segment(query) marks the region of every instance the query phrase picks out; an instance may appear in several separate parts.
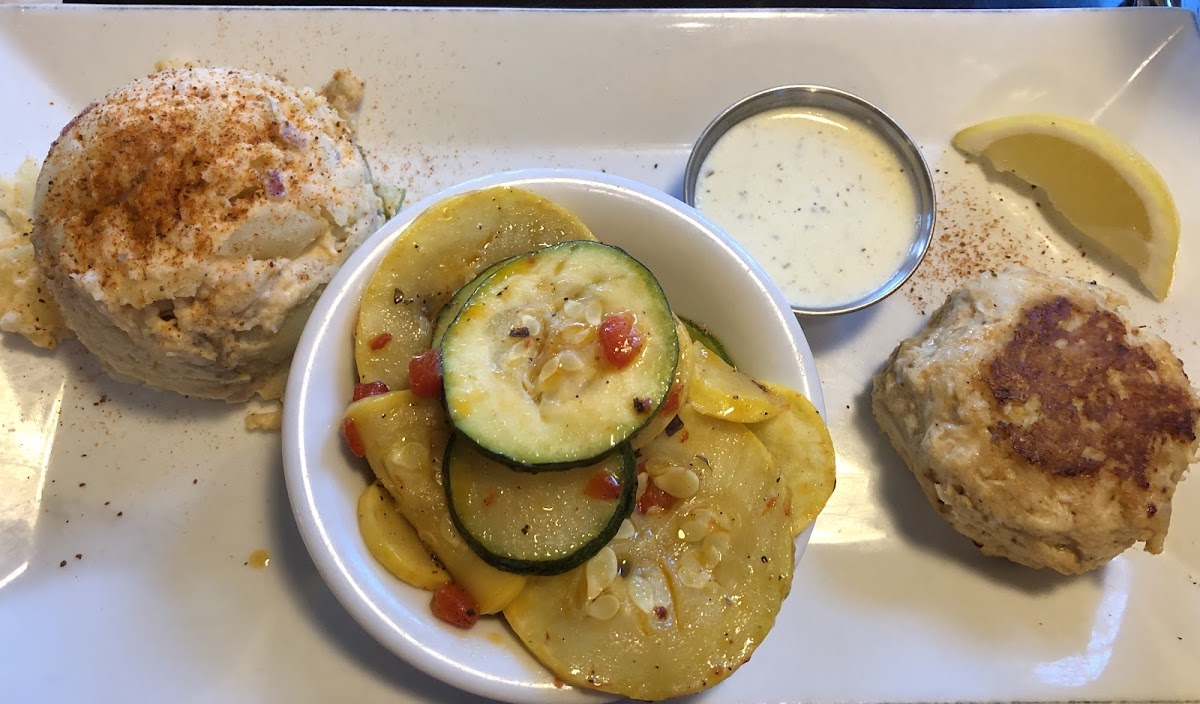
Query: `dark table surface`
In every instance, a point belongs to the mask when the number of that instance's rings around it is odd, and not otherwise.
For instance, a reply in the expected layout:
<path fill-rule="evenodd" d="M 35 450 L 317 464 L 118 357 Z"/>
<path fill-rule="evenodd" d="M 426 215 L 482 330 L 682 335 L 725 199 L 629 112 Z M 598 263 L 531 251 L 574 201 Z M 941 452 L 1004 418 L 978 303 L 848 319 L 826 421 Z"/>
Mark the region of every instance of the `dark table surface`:
<path fill-rule="evenodd" d="M 947 2 L 927 0 L 864 0 L 850 1 L 828 0 L 820 1 L 770 0 L 751 2 L 693 0 L 682 2 L 637 2 L 629 0 L 610 0 L 598 2 L 575 2 L 568 0 L 533 0 L 526 2 L 424 2 L 409 0 L 298 0 L 287 1 L 259 0 L 234 1 L 224 0 L 164 0 L 115 2 L 111 0 L 93 3 L 93 0 L 64 0 L 69 3 L 92 4 L 123 4 L 250 5 L 321 6 L 419 6 L 442 7 L 516 7 L 584 9 L 591 8 L 868 8 L 895 9 L 1021 9 L 1046 8 L 1144 6 L 1181 6 L 1196 10 L 1200 0 L 979 0 Z"/>

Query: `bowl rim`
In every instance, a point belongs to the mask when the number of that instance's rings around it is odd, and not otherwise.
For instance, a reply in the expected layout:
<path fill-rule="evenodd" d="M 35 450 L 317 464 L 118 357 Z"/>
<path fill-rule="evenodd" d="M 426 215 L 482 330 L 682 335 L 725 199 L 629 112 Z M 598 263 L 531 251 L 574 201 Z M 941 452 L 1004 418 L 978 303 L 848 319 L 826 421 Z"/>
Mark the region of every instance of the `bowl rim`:
<path fill-rule="evenodd" d="M 916 202 L 917 217 L 909 250 L 900 267 L 885 281 L 861 298 L 827 306 L 806 306 L 788 302 L 796 315 L 826 316 L 853 312 L 877 304 L 899 289 L 919 268 L 931 243 L 936 224 L 936 190 L 928 164 L 911 136 L 887 112 L 858 95 L 841 89 L 815 84 L 790 84 L 771 87 L 746 96 L 730 104 L 708 123 L 694 142 L 685 169 L 683 188 L 683 201 L 695 209 L 696 188 L 703 163 L 720 138 L 734 126 L 760 113 L 777 108 L 796 107 L 821 108 L 837 112 L 865 126 L 885 141 L 908 169 L 910 183 Z"/>
<path fill-rule="evenodd" d="M 310 405 L 319 401 L 311 394 L 314 375 L 319 372 L 311 362 L 323 345 L 332 344 L 330 328 L 348 306 L 355 306 L 370 276 L 392 244 L 419 214 L 450 195 L 496 186 L 526 187 L 537 192 L 537 185 L 568 184 L 593 191 L 632 196 L 660 208 L 673 210 L 695 229 L 706 234 L 739 259 L 770 295 L 774 310 L 784 324 L 787 339 L 804 383 L 798 390 L 805 394 L 825 418 L 825 404 L 811 348 L 781 292 L 748 253 L 737 243 L 681 201 L 661 191 L 623 177 L 582 169 L 536 168 L 495 173 L 457 183 L 415 202 L 382 226 L 351 254 L 332 278 L 313 309 L 297 344 L 284 397 L 281 436 L 284 478 L 290 504 L 303 542 L 321 577 L 350 616 L 387 649 L 417 669 L 449 685 L 481 696 L 524 702 L 610 701 L 610 695 L 567 687 L 546 693 L 526 683 L 496 679 L 427 647 L 407 633 L 372 600 L 361 569 L 347 563 L 338 552 L 316 503 L 312 473 L 323 469 L 316 460 L 321 445 L 311 443 L 305 419 L 311 415 Z M 812 533 L 812 524 L 796 538 L 796 563 L 800 561 Z"/>

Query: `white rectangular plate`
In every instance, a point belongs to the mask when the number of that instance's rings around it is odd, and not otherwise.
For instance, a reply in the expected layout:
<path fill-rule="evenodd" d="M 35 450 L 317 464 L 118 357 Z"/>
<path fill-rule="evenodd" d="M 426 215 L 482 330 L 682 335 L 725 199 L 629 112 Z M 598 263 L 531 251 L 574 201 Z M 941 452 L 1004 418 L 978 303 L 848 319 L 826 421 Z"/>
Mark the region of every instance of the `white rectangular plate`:
<path fill-rule="evenodd" d="M 1130 551 L 1095 573 L 1071 580 L 983 557 L 936 516 L 869 416 L 869 377 L 970 268 L 998 267 L 1007 253 L 1050 270 L 1102 281 L 1131 298 L 1130 316 L 1168 338 L 1193 375 L 1200 374 L 1199 202 L 1191 196 L 1200 176 L 1195 144 L 1200 103 L 1200 39 L 1191 13 L 1158 9 L 1129 11 L 736 13 L 340 10 L 223 10 L 2 7 L 0 13 L 0 171 L 12 172 L 27 154 L 40 159 L 61 127 L 87 103 L 172 57 L 272 71 L 295 83 L 320 86 L 336 67 L 350 67 L 369 84 L 359 137 L 379 176 L 408 188 L 414 199 L 466 178 L 522 166 L 566 166 L 608 170 L 678 194 L 689 143 L 722 108 L 744 95 L 781 83 L 822 83 L 857 93 L 887 110 L 919 143 L 940 185 L 939 237 L 917 279 L 874 311 L 804 323 L 821 372 L 839 464 L 838 490 L 820 520 L 778 625 L 750 663 L 703 701 L 1195 700 L 1200 697 L 1200 478 L 1182 483 L 1166 551 L 1157 557 Z M 112 382 L 75 343 L 47 353 L 9 335 L 0 340 L 0 695 L 5 701 L 467 701 L 391 656 L 352 621 L 321 581 L 301 544 L 283 487 L 276 434 L 243 431 L 244 408 L 186 399 Z M 1161 305 L 1060 239 L 1026 195 L 991 181 L 947 146 L 956 129 L 984 118 L 1026 111 L 1063 112 L 1092 119 L 1130 139 L 1161 171 L 1176 193 L 1184 231 L 1177 282 Z M 258 549 L 271 557 L 265 569 L 248 564 Z"/>

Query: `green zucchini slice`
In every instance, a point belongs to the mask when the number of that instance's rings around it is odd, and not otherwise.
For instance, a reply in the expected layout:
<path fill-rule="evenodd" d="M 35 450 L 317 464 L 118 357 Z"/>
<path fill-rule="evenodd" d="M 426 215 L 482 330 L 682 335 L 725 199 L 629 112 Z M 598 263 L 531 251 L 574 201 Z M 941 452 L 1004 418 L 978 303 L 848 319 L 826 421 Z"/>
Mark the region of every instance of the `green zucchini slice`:
<path fill-rule="evenodd" d="M 562 469 L 595 462 L 627 440 L 653 418 L 669 392 L 679 356 L 679 342 L 671 309 L 656 278 L 639 262 L 618 248 L 591 241 L 574 241 L 548 247 L 511 260 L 480 283 L 444 334 L 440 347 L 447 413 L 455 427 L 497 460 L 533 471 Z M 634 336 L 641 341 L 625 359 L 615 359 L 605 346 L 613 341 L 613 320 L 632 320 Z"/>
<path fill-rule="evenodd" d="M 445 487 L 451 517 L 466 543 L 486 562 L 499 569 L 520 574 L 554 575 L 566 572 L 591 558 L 613 538 L 624 519 L 630 515 L 637 486 L 636 461 L 628 444 L 598 463 L 562 471 L 533 474 L 516 470 L 483 454 L 464 436 L 456 434 L 448 445 L 443 466 Z"/>

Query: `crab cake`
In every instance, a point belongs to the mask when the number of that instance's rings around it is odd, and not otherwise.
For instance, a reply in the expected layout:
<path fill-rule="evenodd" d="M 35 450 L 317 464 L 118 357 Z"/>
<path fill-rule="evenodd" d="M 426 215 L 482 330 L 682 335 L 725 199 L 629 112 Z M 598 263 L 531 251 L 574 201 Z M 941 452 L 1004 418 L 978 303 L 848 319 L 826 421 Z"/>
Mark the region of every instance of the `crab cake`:
<path fill-rule="evenodd" d="M 354 142 L 346 122 L 325 98 L 308 89 L 296 89 L 273 77 L 239 69 L 194 67 L 162 71 L 129 83 L 89 107 L 67 125 L 46 157 L 35 193 L 32 241 L 36 260 L 70 328 L 113 376 L 191 395 L 241 402 L 251 396 L 278 397 L 299 333 L 318 294 L 351 250 L 383 223 L 384 215 L 367 163 Z"/>
<path fill-rule="evenodd" d="M 985 554 L 1001 556 L 1027 566 L 1075 574 L 1095 569 L 1140 540 L 1151 554 L 1161 552 L 1169 525 L 1173 492 L 1190 463 L 1196 461 L 1200 403 L 1170 345 L 1125 321 L 1116 311 L 1125 299 L 1103 288 L 1018 267 L 999 274 L 988 274 L 952 294 L 921 333 L 901 343 L 874 379 L 872 400 L 875 417 L 918 481 L 931 504 L 957 530 L 974 541 Z"/>

